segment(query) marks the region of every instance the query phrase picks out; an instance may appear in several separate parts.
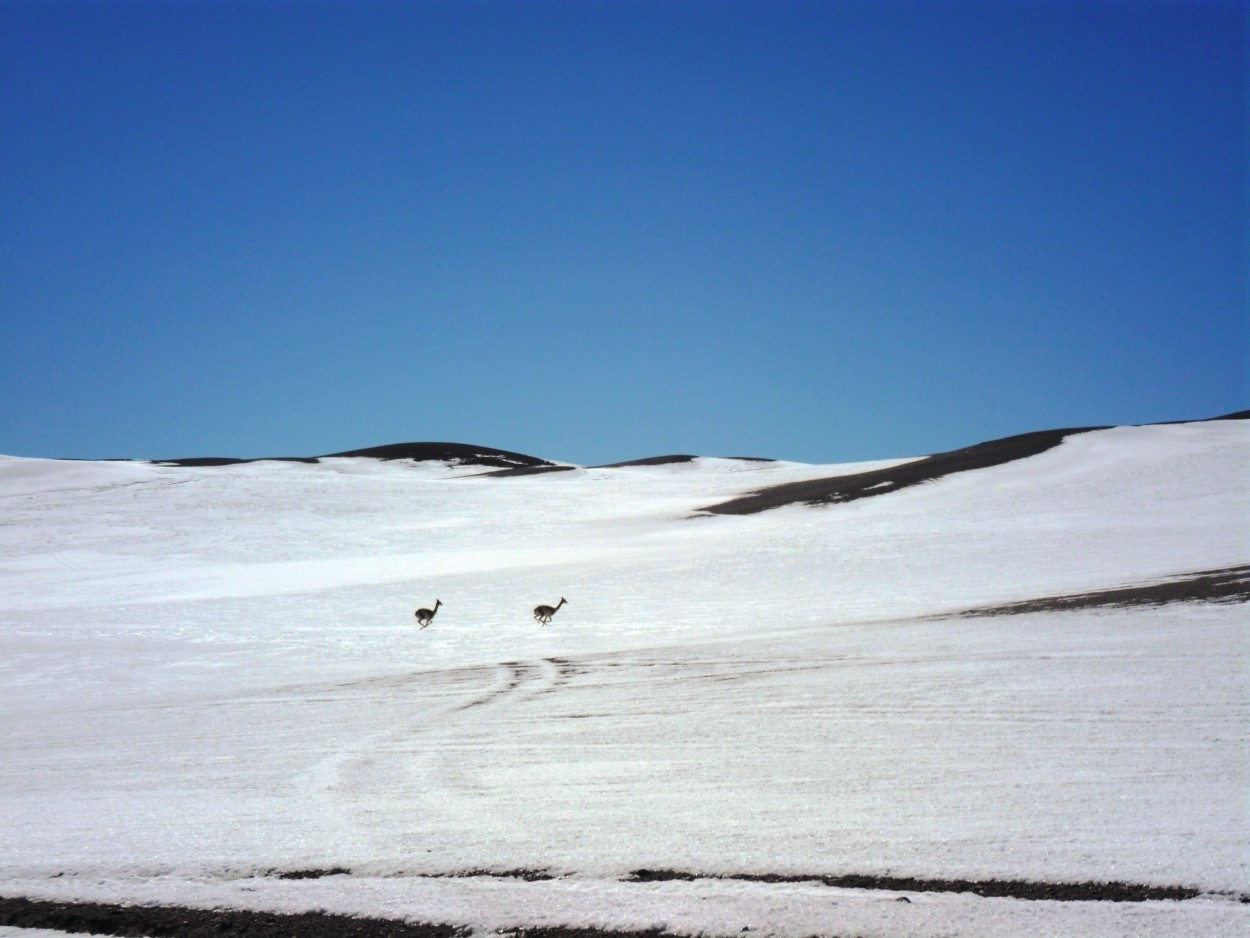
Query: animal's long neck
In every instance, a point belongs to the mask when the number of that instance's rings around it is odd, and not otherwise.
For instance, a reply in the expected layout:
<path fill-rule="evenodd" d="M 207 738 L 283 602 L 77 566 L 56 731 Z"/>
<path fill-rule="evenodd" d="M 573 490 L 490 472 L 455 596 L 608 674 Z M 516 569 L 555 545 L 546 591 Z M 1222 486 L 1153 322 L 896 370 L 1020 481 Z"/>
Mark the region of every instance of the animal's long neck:
<path fill-rule="evenodd" d="M 560 601 L 555 608 L 557 610 L 563 606 L 566 602 L 566 600 L 562 597 Z"/>

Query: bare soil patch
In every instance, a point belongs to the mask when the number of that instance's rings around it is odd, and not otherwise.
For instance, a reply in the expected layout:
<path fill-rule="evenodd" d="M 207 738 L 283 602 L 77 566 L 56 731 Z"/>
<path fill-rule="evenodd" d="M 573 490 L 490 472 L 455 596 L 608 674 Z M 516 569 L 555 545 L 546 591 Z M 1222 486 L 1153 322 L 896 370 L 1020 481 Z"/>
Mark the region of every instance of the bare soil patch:
<path fill-rule="evenodd" d="M 953 614 L 960 618 L 997 616 L 1039 612 L 1068 611 L 1105 607 L 1157 606 L 1181 602 L 1196 602 L 1232 604 L 1250 601 L 1250 564 L 1193 572 L 1151 583 L 1030 599 L 1006 604 L 969 609 Z"/>
<path fill-rule="evenodd" d="M 387 918 L 363 918 L 319 912 L 250 912 L 240 909 L 195 909 L 170 905 L 129 905 L 94 902 L 51 902 L 46 899 L 0 898 L 0 924 L 18 928 L 47 928 L 75 934 L 107 934 L 141 938 L 465 938 L 475 930 L 452 925 L 411 922 Z M 615 932 L 593 928 L 521 928 L 498 933 L 523 938 L 660 938 L 663 933 L 654 929 L 641 932 Z"/>
<path fill-rule="evenodd" d="M 350 870 L 343 867 L 334 867 L 330 868 L 314 868 L 280 871 L 272 871 L 268 874 L 278 879 L 293 880 L 316 879 L 339 875 L 350 875 Z"/>
<path fill-rule="evenodd" d="M 730 500 L 701 508 L 701 512 L 713 514 L 751 514 L 791 504 L 822 505 L 839 503 L 888 494 L 916 485 L 936 480 L 951 474 L 988 468 L 1039 454 L 1058 445 L 1068 436 L 1111 428 L 1104 426 L 1083 427 L 1040 431 L 1011 436 L 929 456 L 890 468 L 836 477 L 783 484 L 758 490 Z M 1250 411 L 1241 411 L 1210 419 L 1214 421 L 1250 419 Z"/>
<path fill-rule="evenodd" d="M 325 458 L 370 458 L 388 461 L 398 460 L 433 461 L 507 468 L 545 466 L 552 467 L 549 461 L 519 453 L 474 445 L 448 442 L 411 442 L 385 445 L 308 457 L 285 456 L 252 458 L 220 457 L 186 457 L 151 461 L 166 465 L 189 467 L 211 467 L 265 461 L 316 463 Z"/>
<path fill-rule="evenodd" d="M 37 900 L 16 897 L 0 899 L 0 925 L 58 930 L 71 933 L 92 933 L 101 935 L 194 938 L 230 938 L 235 935 L 250 938 L 455 938 L 469 934 L 469 930 L 446 925 L 417 923 L 383 919 L 369 919 L 318 912 L 296 913 L 274 913 L 239 910 L 213 910 L 179 907 Z"/>
<path fill-rule="evenodd" d="M 948 892 L 971 893 L 984 897 L 1012 898 L 1025 900 L 1138 902 L 1152 900 L 1182 900 L 1194 898 L 1201 894 L 1197 888 L 1176 886 L 1156 886 L 1118 882 L 1053 882 L 1010 880 L 979 880 L 902 877 L 862 874 L 828 875 L 735 874 L 701 874 L 679 871 L 641 869 L 632 874 L 631 881 L 646 882 L 708 878 L 770 883 L 817 882 L 830 887 L 901 892 Z"/>
<path fill-rule="evenodd" d="M 915 485 L 936 480 L 950 474 L 987 468 L 1038 454 L 1058 445 L 1068 436 L 1106 427 L 1087 427 L 1033 432 L 996 440 L 926 457 L 894 467 L 828 478 L 788 483 L 761 489 L 733 499 L 699 509 L 704 513 L 741 515 L 755 513 L 792 504 L 820 505 L 846 502 L 890 493 Z"/>
<path fill-rule="evenodd" d="M 594 466 L 593 468 L 622 468 L 669 465 L 693 462 L 700 457 L 688 454 L 668 454 Z M 716 458 L 746 462 L 765 463 L 777 462 L 776 459 L 764 457 L 736 456 L 715 457 Z"/>
<path fill-rule="evenodd" d="M 578 467 L 573 466 L 544 464 L 545 465 L 518 466 L 490 471 L 472 476 L 472 478 L 489 477 L 494 478 L 523 476 L 555 472 L 570 471 Z"/>
<path fill-rule="evenodd" d="M 474 929 L 458 926 L 350 916 L 322 912 L 276 913 L 236 910 L 81 902 L 64 902 L 0 897 L 0 926 L 57 930 L 70 933 L 124 936 L 139 938 L 467 938 Z M 665 934 L 657 930 L 637 931 L 616 931 L 585 928 L 537 927 L 500 932 L 520 938 L 656 938 Z"/>

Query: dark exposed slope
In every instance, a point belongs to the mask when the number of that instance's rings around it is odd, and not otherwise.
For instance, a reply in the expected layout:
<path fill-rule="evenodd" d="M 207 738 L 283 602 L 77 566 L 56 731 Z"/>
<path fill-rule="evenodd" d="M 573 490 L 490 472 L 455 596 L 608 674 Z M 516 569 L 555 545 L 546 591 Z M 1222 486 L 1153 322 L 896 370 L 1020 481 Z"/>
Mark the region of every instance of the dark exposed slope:
<path fill-rule="evenodd" d="M 697 457 L 689 454 L 671 454 L 644 458 L 613 463 L 594 467 L 595 468 L 615 468 L 663 465 L 685 463 L 694 461 Z"/>
<path fill-rule="evenodd" d="M 473 478 L 489 477 L 491 478 L 524 476 L 556 472 L 570 471 L 579 467 L 567 465 L 541 464 L 521 466 L 499 469 L 474 475 Z"/>
<path fill-rule="evenodd" d="M 844 502 L 888 493 L 955 473 L 986 468 L 1039 454 L 1061 443 L 1066 436 L 1111 428 L 1107 426 L 1091 426 L 1024 433 L 930 456 L 895 467 L 850 475 L 785 484 L 755 491 L 746 495 L 700 509 L 704 512 L 718 514 L 751 514 L 791 504 L 819 505 Z M 1250 409 L 1197 421 L 1170 421 L 1160 425 L 1250 419 Z"/>
<path fill-rule="evenodd" d="M 468 934 L 468 930 L 446 925 L 411 923 L 396 920 L 370 919 L 319 912 L 287 913 L 221 909 L 211 910 L 184 907 L 135 905 L 69 901 L 64 902 L 0 897 L 0 924 L 25 928 L 55 929 L 66 932 L 121 936 L 179 936 L 183 938 L 229 938 L 234 935 L 249 938 L 454 938 Z"/>
<path fill-rule="evenodd" d="M 1041 452 L 1055 445 L 1068 435 L 1106 427 L 1088 427 L 1023 434 L 931 456 L 894 469 L 779 486 L 703 509 L 709 512 L 725 514 L 746 514 L 796 502 L 815 504 L 845 501 L 884 493 L 956 472 L 988 467 Z M 521 470 L 516 475 L 528 474 L 532 466 L 544 471 L 571 468 L 520 453 L 473 445 L 447 442 L 407 442 L 325 454 L 321 456 L 231 457 L 189 457 L 149 460 L 166 465 L 193 467 L 221 466 L 264 461 L 315 463 L 327 457 L 352 457 L 391 460 L 438 461 Z M 664 465 L 690 462 L 699 457 L 687 454 L 670 454 L 607 464 L 596 468 L 611 468 Z M 1250 411 L 1241 411 L 1207 419 L 1212 420 L 1250 420 Z M 723 457 L 756 462 L 771 462 L 776 460 L 756 457 Z"/>
<path fill-rule="evenodd" d="M 1202 894 L 1197 888 L 1186 886 L 1165 886 L 1120 882 L 1057 882 L 991 879 L 979 880 L 928 878 L 870 874 L 812 875 L 738 873 L 703 875 L 685 871 L 640 869 L 630 876 L 633 882 L 690 881 L 702 878 L 709 878 L 767 883 L 819 883 L 833 888 L 911 892 L 944 892 L 971 893 L 982 897 L 1007 898 L 1036 901 L 1087 902 L 1132 902 L 1193 899 Z"/>
<path fill-rule="evenodd" d="M 473 929 L 443 924 L 358 917 L 324 912 L 266 912 L 237 909 L 215 909 L 0 897 L 0 925 L 105 935 L 200 938 L 416 938 L 460 938 L 475 933 Z M 630 882 L 686 881 L 703 878 L 727 879 L 763 883 L 819 883 L 833 888 L 905 892 L 952 892 L 1029 901 L 1104 902 L 1183 901 L 1200 897 L 1201 891 L 1191 886 L 1165 886 L 1119 882 L 1060 882 L 1001 880 L 958 880 L 855 874 L 836 875 L 700 874 L 685 871 L 640 869 L 628 876 Z M 642 932 L 619 931 L 554 925 L 506 930 L 499 933 L 520 938 L 666 938 L 672 934 L 661 927 Z"/>
<path fill-rule="evenodd" d="M 666 465 L 692 462 L 700 457 L 687 454 L 671 454 L 637 459 L 596 466 L 592 468 L 619 468 Z M 776 460 L 770 458 L 735 456 L 718 458 L 752 462 L 775 462 Z"/>
<path fill-rule="evenodd" d="M 549 461 L 519 453 L 474 445 L 445 442 L 424 442 L 392 444 L 329 454 L 321 458 L 336 457 L 361 457 L 387 460 L 410 459 L 416 461 L 439 461 L 509 468 L 553 465 Z"/>
<path fill-rule="evenodd" d="M 930 456 L 897 466 L 855 474 L 783 484 L 759 490 L 700 510 L 717 514 L 751 514 L 795 503 L 815 505 L 845 502 L 895 491 L 954 473 L 986 468 L 1035 455 L 1056 446 L 1067 436 L 1106 427 L 1086 427 L 1033 432 L 1009 437 Z"/>
<path fill-rule="evenodd" d="M 468 444 L 444 442 L 408 442 L 333 453 L 317 457 L 263 457 L 259 458 L 199 457 L 153 460 L 162 464 L 190 467 L 221 466 L 272 460 L 294 462 L 315 463 L 324 458 L 370 458 L 384 460 L 438 461 L 507 468 L 545 466 L 552 466 L 549 461 L 518 453 Z"/>
<path fill-rule="evenodd" d="M 264 461 L 298 462 L 310 464 L 314 464 L 319 461 L 318 457 L 265 457 L 247 458 L 225 457 L 183 457 L 171 459 L 158 459 L 150 461 L 163 465 L 192 468 L 225 466 Z"/>
<path fill-rule="evenodd" d="M 1010 603 L 970 609 L 955 613 L 955 617 L 986 617 L 1040 612 L 1067 611 L 1096 608 L 1114 608 L 1134 606 L 1159 606 L 1182 602 L 1197 602 L 1227 604 L 1250 602 L 1250 564 L 1193 572 L 1155 582 L 1080 593 L 1043 597 Z"/>

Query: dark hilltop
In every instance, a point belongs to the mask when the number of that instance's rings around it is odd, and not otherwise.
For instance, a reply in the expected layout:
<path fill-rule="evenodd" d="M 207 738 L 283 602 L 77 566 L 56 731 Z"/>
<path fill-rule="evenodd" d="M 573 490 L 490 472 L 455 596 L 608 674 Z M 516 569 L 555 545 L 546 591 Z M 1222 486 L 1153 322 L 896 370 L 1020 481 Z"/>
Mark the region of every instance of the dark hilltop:
<path fill-rule="evenodd" d="M 285 456 L 246 458 L 224 457 L 190 457 L 150 460 L 163 465 L 190 467 L 204 467 L 232 465 L 264 461 L 275 461 L 317 463 L 322 459 L 335 458 L 370 458 L 389 461 L 397 460 L 436 461 L 466 465 L 477 465 L 507 469 L 555 466 L 550 461 L 518 453 L 470 444 L 447 442 L 411 442 L 384 445 L 307 457 Z"/>
<path fill-rule="evenodd" d="M 1107 426 L 1086 426 L 1024 433 L 918 458 L 895 466 L 846 475 L 789 483 L 763 488 L 698 510 L 705 514 L 751 514 L 791 504 L 828 505 L 886 494 L 956 473 L 992 467 L 1045 452 L 1072 435 L 1111 428 Z M 405 442 L 310 456 L 243 457 L 189 457 L 149 460 L 162 466 L 209 467 L 268 461 L 315 463 L 328 458 L 367 458 L 391 461 L 437 462 L 484 467 L 491 470 L 481 474 L 492 477 L 513 477 L 573 470 L 581 467 L 491 447 L 449 442 Z M 688 454 L 670 454 L 599 465 L 590 468 L 626 468 L 690 463 L 700 457 Z M 1250 409 L 1208 419 L 1213 420 L 1250 420 Z M 756 457 L 725 457 L 765 464 L 776 460 Z M 1176 423 L 1206 421 L 1170 421 Z"/>

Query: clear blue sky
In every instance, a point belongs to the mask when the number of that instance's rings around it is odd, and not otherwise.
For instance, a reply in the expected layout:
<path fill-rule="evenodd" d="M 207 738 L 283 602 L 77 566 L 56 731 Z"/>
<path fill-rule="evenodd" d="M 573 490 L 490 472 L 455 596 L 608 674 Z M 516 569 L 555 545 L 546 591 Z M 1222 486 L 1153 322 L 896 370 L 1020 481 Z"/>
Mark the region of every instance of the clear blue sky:
<path fill-rule="evenodd" d="M 1201 418 L 1250 407 L 1247 241 L 1247 5 L 1215 2 L 517 2 L 0 2 L 0 454 L 81 458 L 306 455 L 407 440 L 466 441 L 586 464 L 675 452 L 835 462 L 928 453 L 1037 428 Z"/>

